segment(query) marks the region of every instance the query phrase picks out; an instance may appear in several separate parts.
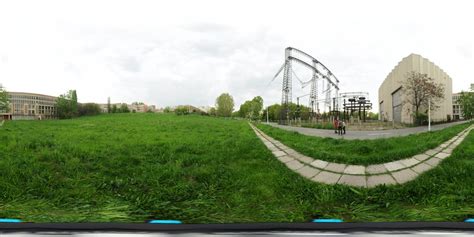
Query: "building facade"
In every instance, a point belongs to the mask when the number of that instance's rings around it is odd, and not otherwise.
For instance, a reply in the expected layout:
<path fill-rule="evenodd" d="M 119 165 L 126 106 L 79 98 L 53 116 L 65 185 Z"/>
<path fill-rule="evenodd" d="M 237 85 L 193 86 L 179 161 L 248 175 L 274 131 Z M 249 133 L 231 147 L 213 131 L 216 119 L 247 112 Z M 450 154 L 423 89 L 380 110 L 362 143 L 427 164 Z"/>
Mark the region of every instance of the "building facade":
<path fill-rule="evenodd" d="M 130 112 L 142 113 L 149 112 L 156 112 L 156 110 L 157 110 L 155 105 L 147 105 L 143 103 L 134 103 L 130 104 L 122 103 L 111 103 L 111 109 L 112 109 L 114 105 L 119 109 L 124 104 L 126 105 Z M 108 105 L 106 104 L 99 104 L 102 113 L 108 113 Z"/>
<path fill-rule="evenodd" d="M 458 101 L 461 95 L 461 93 L 455 93 L 452 95 L 453 111 L 453 119 L 456 120 L 463 119 L 462 112 L 462 108 Z"/>
<path fill-rule="evenodd" d="M 378 98 L 379 106 L 379 116 L 380 120 L 411 124 L 414 120 L 414 107 L 404 102 L 406 98 L 402 91 L 402 83 L 407 80 L 407 73 L 413 71 L 425 74 L 434 79 L 435 83 L 440 83 L 444 85 L 444 89 L 445 95 L 443 100 L 437 104 L 438 108 L 431 112 L 431 120 L 436 122 L 439 121 L 445 121 L 453 118 L 452 87 L 452 80 L 450 76 L 439 67 L 427 59 L 417 54 L 410 54 L 410 55 L 402 59 L 388 75 L 379 88 L 379 94 Z M 425 110 L 428 108 L 421 108 L 421 112 Z"/>
<path fill-rule="evenodd" d="M 18 92 L 8 92 L 10 107 L 11 119 L 16 120 L 24 120 L 47 119 L 51 119 L 56 118 L 56 101 L 57 97 L 46 95 L 32 93 Z"/>

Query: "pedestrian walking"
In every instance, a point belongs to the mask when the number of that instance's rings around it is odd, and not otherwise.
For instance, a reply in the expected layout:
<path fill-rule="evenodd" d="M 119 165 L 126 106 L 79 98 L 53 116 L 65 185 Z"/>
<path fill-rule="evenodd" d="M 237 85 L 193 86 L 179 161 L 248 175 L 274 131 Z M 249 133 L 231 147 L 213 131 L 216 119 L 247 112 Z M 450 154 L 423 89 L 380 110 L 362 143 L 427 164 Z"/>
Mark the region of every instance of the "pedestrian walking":
<path fill-rule="evenodd" d="M 333 122 L 333 124 L 335 131 L 336 135 L 338 132 L 338 120 L 336 117 Z"/>
<path fill-rule="evenodd" d="M 342 123 L 342 128 L 344 136 L 346 133 L 346 125 L 344 120 Z"/>

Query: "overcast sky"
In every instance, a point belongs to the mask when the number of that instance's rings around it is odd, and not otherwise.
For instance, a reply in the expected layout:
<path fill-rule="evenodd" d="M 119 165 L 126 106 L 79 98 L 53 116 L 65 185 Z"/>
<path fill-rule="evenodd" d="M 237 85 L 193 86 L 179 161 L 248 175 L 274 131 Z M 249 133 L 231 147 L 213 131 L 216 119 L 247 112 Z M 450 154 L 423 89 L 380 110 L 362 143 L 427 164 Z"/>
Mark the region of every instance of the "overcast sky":
<path fill-rule="evenodd" d="M 58 95 L 70 89 L 77 89 L 80 102 L 106 103 L 108 95 L 115 102 L 141 101 L 161 107 L 181 104 L 214 105 L 215 99 L 221 92 L 229 92 L 234 98 L 237 106 L 257 95 L 262 96 L 266 105 L 281 102 L 281 77 L 268 84 L 283 62 L 285 48 L 291 46 L 305 51 L 321 61 L 339 78 L 341 91 L 368 91 L 372 101 L 377 103 L 378 88 L 387 75 L 400 60 L 412 53 L 421 54 L 445 70 L 453 79 L 453 91 L 466 90 L 473 82 L 474 18 L 472 1 L 297 1 L 205 1 L 201 0 L 187 1 L 116 1 L 23 1 L 13 0 L 0 2 L 0 81 L 9 91 L 22 91 Z M 307 93 L 309 86 L 303 90 L 295 83 L 295 96 Z M 301 69 L 295 69 L 301 80 L 311 75 Z"/>

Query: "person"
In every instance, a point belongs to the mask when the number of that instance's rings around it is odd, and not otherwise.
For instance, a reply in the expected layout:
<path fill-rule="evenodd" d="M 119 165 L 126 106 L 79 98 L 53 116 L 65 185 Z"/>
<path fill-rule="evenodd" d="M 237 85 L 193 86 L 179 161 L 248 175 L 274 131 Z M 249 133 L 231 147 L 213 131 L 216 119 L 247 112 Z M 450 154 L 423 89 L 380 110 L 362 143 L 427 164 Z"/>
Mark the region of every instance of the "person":
<path fill-rule="evenodd" d="M 334 127 L 336 135 L 338 132 L 338 120 L 336 117 L 333 122 Z"/>
<path fill-rule="evenodd" d="M 343 134 L 346 134 L 346 125 L 344 120 L 342 123 L 342 126 Z"/>
<path fill-rule="evenodd" d="M 340 120 L 338 120 L 338 134 L 341 135 L 342 135 L 342 121 Z"/>

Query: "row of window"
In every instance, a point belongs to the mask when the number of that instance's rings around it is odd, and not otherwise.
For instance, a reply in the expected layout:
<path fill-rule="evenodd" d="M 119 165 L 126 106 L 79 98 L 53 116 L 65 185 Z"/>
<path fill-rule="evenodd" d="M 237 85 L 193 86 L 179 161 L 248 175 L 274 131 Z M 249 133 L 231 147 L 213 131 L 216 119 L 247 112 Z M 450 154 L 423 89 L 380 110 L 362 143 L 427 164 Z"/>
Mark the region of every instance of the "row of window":
<path fill-rule="evenodd" d="M 56 102 L 57 101 L 45 100 L 31 100 L 15 99 L 14 99 L 9 100 L 13 103 L 34 103 L 39 104 L 37 103 L 44 104 L 55 104 Z"/>
<path fill-rule="evenodd" d="M 38 106 L 23 104 L 12 104 L 12 110 L 13 114 L 18 115 L 51 115 L 55 113 L 57 109 L 53 106 L 46 106 L 42 105 Z"/>
<path fill-rule="evenodd" d="M 39 96 L 35 96 L 21 95 L 10 95 L 10 99 L 13 100 L 17 99 L 32 100 L 36 100 L 51 101 L 55 101 L 55 98 Z"/>

